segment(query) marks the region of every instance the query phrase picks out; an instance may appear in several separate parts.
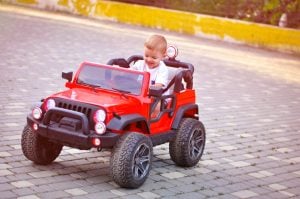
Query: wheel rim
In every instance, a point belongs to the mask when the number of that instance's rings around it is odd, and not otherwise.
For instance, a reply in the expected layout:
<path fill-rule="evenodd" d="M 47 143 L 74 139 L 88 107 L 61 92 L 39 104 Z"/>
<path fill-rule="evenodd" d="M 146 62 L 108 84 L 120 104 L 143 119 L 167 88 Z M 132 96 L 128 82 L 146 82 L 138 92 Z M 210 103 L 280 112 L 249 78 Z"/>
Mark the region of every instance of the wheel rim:
<path fill-rule="evenodd" d="M 203 133 L 201 129 L 197 129 L 192 133 L 191 138 L 189 142 L 190 149 L 189 150 L 189 154 L 192 159 L 196 159 L 201 155 L 203 150 L 204 140 Z"/>
<path fill-rule="evenodd" d="M 134 178 L 135 178 L 139 180 L 146 176 L 149 170 L 150 164 L 150 147 L 145 144 L 141 144 L 136 150 L 134 155 L 133 164 L 133 169 L 132 167 Z"/>

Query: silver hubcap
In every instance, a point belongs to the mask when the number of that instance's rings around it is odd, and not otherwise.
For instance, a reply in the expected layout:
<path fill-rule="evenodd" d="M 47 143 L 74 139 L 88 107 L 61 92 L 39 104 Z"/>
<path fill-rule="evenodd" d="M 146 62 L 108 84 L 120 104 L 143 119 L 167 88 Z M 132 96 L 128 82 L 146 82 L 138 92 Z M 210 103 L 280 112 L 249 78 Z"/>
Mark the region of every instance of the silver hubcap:
<path fill-rule="evenodd" d="M 134 178 L 139 179 L 140 179 L 147 175 L 150 165 L 150 147 L 145 144 L 141 144 L 137 149 L 134 154 L 133 165 L 133 169 L 132 167 Z"/>
<path fill-rule="evenodd" d="M 194 159 L 198 158 L 201 154 L 203 146 L 203 140 L 204 142 L 203 134 L 201 130 L 202 129 L 196 129 L 193 133 L 192 135 L 189 143 L 190 149 L 189 151 L 190 155 L 191 158 Z"/>

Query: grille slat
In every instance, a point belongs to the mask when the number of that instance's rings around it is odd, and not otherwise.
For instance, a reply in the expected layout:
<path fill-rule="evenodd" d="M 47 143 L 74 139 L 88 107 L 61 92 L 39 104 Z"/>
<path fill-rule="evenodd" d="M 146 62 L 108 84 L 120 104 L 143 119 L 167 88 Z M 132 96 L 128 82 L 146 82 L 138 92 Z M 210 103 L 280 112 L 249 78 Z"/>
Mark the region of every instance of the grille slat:
<path fill-rule="evenodd" d="M 92 109 L 90 108 L 80 106 L 74 105 L 70 103 L 65 103 L 59 102 L 58 105 L 58 107 L 66 109 L 75 111 L 80 112 L 84 114 L 89 118 L 92 111 Z"/>
<path fill-rule="evenodd" d="M 85 114 L 88 119 L 90 129 L 94 129 L 94 125 L 93 115 L 95 111 L 99 109 L 99 107 L 95 105 L 80 102 L 66 99 L 58 98 L 54 98 L 55 101 L 57 105 L 57 107 L 74 111 L 83 113 L 84 114 Z"/>

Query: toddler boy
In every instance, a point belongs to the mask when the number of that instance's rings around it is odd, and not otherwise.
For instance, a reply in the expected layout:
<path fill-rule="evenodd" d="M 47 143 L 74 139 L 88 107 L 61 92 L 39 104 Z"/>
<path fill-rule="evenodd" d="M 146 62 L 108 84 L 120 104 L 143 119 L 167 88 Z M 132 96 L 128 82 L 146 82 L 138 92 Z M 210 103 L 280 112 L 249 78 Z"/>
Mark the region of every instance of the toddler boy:
<path fill-rule="evenodd" d="M 140 60 L 135 63 L 131 68 L 135 70 L 142 71 L 146 71 L 150 73 L 150 85 L 148 86 L 156 86 L 160 88 L 164 87 L 162 86 L 167 86 L 168 80 L 168 70 L 166 66 L 162 60 L 165 58 L 166 54 L 167 47 L 167 43 L 166 38 L 160 35 L 151 35 L 146 41 L 144 44 L 144 54 L 143 56 L 144 60 Z M 152 117 L 156 117 L 160 110 L 160 104 L 159 102 L 151 116 Z"/>

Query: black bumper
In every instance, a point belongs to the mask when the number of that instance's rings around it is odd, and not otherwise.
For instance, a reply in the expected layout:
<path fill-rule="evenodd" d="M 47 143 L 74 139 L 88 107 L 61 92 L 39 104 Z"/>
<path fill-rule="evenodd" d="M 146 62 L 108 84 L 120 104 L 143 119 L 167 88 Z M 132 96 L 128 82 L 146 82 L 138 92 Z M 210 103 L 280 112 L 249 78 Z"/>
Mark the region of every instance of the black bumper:
<path fill-rule="evenodd" d="M 96 134 L 94 130 L 90 130 L 87 117 L 82 113 L 74 111 L 61 108 L 53 108 L 48 111 L 41 120 L 35 120 L 30 113 L 27 117 L 27 124 L 32 127 L 34 123 L 37 124 L 39 128 L 35 131 L 40 135 L 47 138 L 52 141 L 68 146 L 81 149 L 89 149 L 95 147 L 92 143 L 93 138 L 99 138 L 101 142 L 100 148 L 111 148 L 114 146 L 120 135 L 120 134 L 115 133 L 107 131 L 104 135 L 100 135 Z M 69 118 L 80 122 L 80 128 L 72 128 L 64 126 L 61 122 L 54 122 L 52 119 L 59 115 L 61 117 Z"/>

